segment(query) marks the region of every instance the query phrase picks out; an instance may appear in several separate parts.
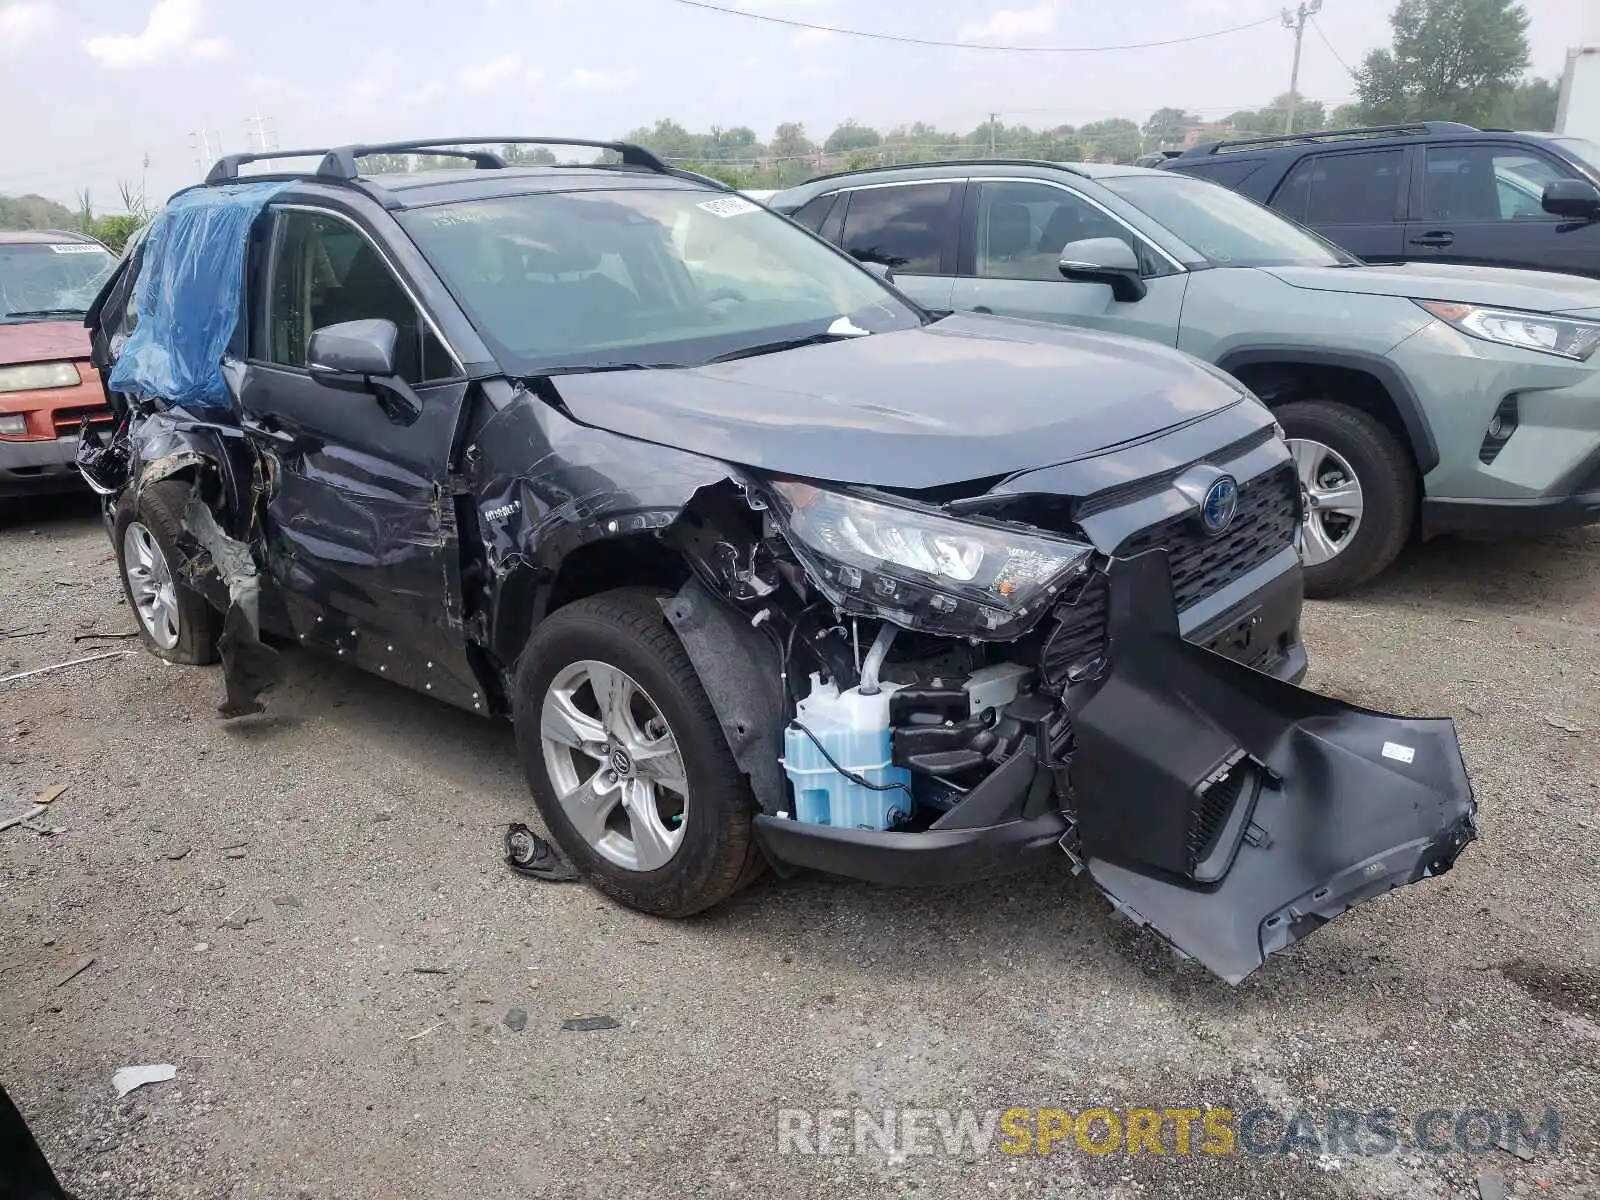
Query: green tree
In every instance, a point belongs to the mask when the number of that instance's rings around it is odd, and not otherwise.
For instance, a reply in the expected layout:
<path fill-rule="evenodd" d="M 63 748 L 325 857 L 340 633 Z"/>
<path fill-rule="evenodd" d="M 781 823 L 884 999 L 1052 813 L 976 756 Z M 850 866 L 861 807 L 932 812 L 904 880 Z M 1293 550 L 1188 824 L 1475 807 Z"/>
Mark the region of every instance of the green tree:
<path fill-rule="evenodd" d="M 1550 131 L 1554 129 L 1558 107 L 1559 87 L 1556 80 L 1535 78 L 1517 84 L 1502 98 L 1493 115 L 1492 122 L 1495 126 L 1530 131 Z"/>
<path fill-rule="evenodd" d="M 829 153 L 845 153 L 873 148 L 881 144 L 882 138 L 876 129 L 861 125 L 851 118 L 838 125 L 824 142 L 824 149 Z"/>
<path fill-rule="evenodd" d="M 548 165 L 556 162 L 556 156 L 546 147 L 513 144 L 504 144 L 500 149 L 502 159 L 509 165 Z"/>
<path fill-rule="evenodd" d="M 0 229 L 19 230 L 46 228 L 72 228 L 76 219 L 74 213 L 65 205 L 36 194 L 27 194 L 15 197 L 0 196 Z"/>
<path fill-rule="evenodd" d="M 1142 136 L 1139 126 L 1130 120 L 1118 118 L 1085 124 L 1076 130 L 1076 138 L 1083 146 L 1092 161 L 1131 163 L 1142 151 Z"/>
<path fill-rule="evenodd" d="M 1389 123 L 1416 120 L 1457 120 L 1480 125 L 1490 122 L 1528 63 L 1527 12 L 1517 0 L 1401 0 L 1389 18 L 1393 32 L 1393 49 L 1369 52 L 1355 76 L 1362 117 L 1367 123 Z"/>
<path fill-rule="evenodd" d="M 1142 127 L 1145 149 L 1158 149 L 1178 146 L 1183 140 L 1188 130 L 1201 123 L 1200 119 L 1181 108 L 1164 107 L 1155 111 Z"/>

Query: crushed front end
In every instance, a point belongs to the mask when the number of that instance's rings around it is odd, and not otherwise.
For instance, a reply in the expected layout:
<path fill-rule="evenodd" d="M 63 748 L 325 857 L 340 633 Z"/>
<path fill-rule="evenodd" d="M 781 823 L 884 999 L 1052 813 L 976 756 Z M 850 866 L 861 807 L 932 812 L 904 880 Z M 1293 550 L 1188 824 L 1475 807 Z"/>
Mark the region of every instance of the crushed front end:
<path fill-rule="evenodd" d="M 1093 488 L 1095 466 L 1032 473 L 940 499 L 760 477 L 700 493 L 670 537 L 694 565 L 696 578 L 662 603 L 710 693 L 727 737 L 762 806 L 756 833 L 770 862 L 898 885 L 959 883 L 1052 859 L 1090 876 L 1119 909 L 1232 983 L 1349 906 L 1446 869 L 1475 834 L 1472 795 L 1451 721 L 1403 719 L 1363 710 L 1296 687 L 1306 665 L 1297 630 L 1301 595 L 1294 541 L 1300 499 L 1282 443 L 1267 432 L 1120 489 Z"/>

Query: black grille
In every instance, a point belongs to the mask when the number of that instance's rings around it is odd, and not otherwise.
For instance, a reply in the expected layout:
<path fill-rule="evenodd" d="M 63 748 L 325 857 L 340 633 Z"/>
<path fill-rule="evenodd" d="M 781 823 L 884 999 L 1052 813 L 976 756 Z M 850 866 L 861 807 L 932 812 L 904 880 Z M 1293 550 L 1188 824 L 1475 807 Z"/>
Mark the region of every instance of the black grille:
<path fill-rule="evenodd" d="M 1056 684 L 1065 683 L 1077 669 L 1092 663 L 1104 653 L 1108 620 L 1107 607 L 1108 588 L 1104 574 L 1096 573 L 1088 579 L 1074 602 L 1059 604 L 1056 609 L 1057 624 L 1045 644 L 1041 658 L 1041 670 L 1046 680 Z"/>
<path fill-rule="evenodd" d="M 1176 602 L 1179 611 L 1223 588 L 1292 544 L 1299 518 L 1298 482 L 1291 466 L 1286 465 L 1240 487 L 1237 514 L 1228 529 L 1220 536 L 1208 537 L 1197 528 L 1193 515 L 1168 521 L 1135 534 L 1118 549 L 1123 557 L 1162 547 L 1168 549 Z M 1040 667 L 1046 680 L 1057 686 L 1066 682 L 1075 668 L 1082 668 L 1104 653 L 1107 631 L 1107 586 L 1104 576 L 1096 573 L 1087 581 L 1076 599 L 1059 604 L 1055 610 L 1056 624 L 1044 646 Z"/>
<path fill-rule="evenodd" d="M 1243 790 L 1250 768 L 1248 763 L 1242 761 L 1234 765 L 1224 778 L 1203 790 L 1193 811 L 1188 836 L 1188 846 L 1191 870 L 1206 857 L 1214 847 Z"/>
<path fill-rule="evenodd" d="M 1291 465 L 1286 465 L 1241 486 L 1235 518 L 1222 534 L 1214 537 L 1204 534 L 1193 515 L 1175 518 L 1134 534 L 1117 551 L 1124 558 L 1162 547 L 1168 551 L 1176 604 L 1180 611 L 1223 588 L 1276 555 L 1294 542 L 1299 515 L 1298 482 Z"/>

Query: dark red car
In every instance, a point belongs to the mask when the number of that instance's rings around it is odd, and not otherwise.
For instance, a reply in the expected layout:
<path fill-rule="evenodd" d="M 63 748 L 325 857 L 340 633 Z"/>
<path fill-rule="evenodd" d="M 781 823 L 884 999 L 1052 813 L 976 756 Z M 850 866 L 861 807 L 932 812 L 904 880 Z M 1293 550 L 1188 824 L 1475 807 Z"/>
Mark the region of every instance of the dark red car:
<path fill-rule="evenodd" d="M 84 486 L 75 464 L 79 429 L 86 416 L 92 425 L 109 427 L 112 422 L 96 369 L 89 362 L 89 338 L 83 324 L 84 314 L 117 260 L 103 244 L 82 234 L 56 230 L 0 231 L 0 500 L 21 495 L 68 490 Z"/>

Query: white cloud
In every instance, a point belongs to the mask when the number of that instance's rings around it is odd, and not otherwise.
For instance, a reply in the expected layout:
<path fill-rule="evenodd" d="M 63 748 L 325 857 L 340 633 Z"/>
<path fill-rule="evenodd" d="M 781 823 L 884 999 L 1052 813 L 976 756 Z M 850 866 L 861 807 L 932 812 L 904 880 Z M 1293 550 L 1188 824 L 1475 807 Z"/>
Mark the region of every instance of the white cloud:
<path fill-rule="evenodd" d="M 808 29 L 797 33 L 791 38 L 791 43 L 794 47 L 804 49 L 812 48 L 834 41 L 837 35 L 824 30 Z"/>
<path fill-rule="evenodd" d="M 1031 8 L 998 10 L 982 21 L 967 24 L 960 29 L 957 37 L 961 40 L 988 41 L 1028 37 L 1049 32 L 1054 25 L 1054 7 L 1048 1 Z"/>
<path fill-rule="evenodd" d="M 158 0 L 151 9 L 143 31 L 137 34 L 104 35 L 91 38 L 85 43 L 86 51 L 103 65 L 114 68 L 128 68 L 144 66 L 169 58 L 190 57 L 213 59 L 225 56 L 232 47 L 224 37 L 199 35 L 202 16 L 201 0 Z"/>
<path fill-rule="evenodd" d="M 0 52 L 18 49 L 48 34 L 55 25 L 56 15 L 53 5 L 42 1 L 25 0 L 26 2 L 8 4 L 0 8 Z"/>
<path fill-rule="evenodd" d="M 595 93 L 620 91 L 630 87 L 637 79 L 637 71 L 631 68 L 613 72 L 580 68 L 570 73 L 562 84 L 563 88 L 570 91 Z"/>
<path fill-rule="evenodd" d="M 463 70 L 459 78 L 462 88 L 474 92 L 486 92 L 505 82 L 518 73 L 521 63 L 520 57 L 515 54 L 505 54 Z"/>

